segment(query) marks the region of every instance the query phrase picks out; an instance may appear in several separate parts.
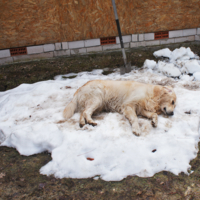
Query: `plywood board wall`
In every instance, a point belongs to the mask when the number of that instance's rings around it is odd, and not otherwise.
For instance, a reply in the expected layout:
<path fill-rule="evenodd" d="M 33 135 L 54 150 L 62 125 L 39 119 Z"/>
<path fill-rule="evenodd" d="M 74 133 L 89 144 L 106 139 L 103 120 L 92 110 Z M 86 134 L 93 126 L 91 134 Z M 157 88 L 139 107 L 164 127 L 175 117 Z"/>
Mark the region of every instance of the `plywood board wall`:
<path fill-rule="evenodd" d="M 111 36 L 116 36 L 117 32 L 111 0 L 8 0 L 0 0 L 0 49 L 4 49 L 14 47 L 26 46 L 44 44 L 67 41 L 73 41 Z M 122 33 L 123 35 L 170 30 L 175 30 L 200 27 L 200 14 L 199 10 L 200 6 L 200 0 L 117 0 L 116 2 Z"/>

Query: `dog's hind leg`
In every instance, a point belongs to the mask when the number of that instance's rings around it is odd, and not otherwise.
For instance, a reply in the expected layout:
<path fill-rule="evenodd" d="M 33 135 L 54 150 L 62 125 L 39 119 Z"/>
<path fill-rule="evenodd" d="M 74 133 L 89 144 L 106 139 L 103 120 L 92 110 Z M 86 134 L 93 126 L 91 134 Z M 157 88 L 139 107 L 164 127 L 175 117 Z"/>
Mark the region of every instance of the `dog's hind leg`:
<path fill-rule="evenodd" d="M 124 108 L 122 110 L 123 115 L 127 118 L 132 126 L 132 132 L 137 136 L 139 136 L 141 133 L 138 122 L 138 119 L 136 114 L 135 109 L 130 106 L 124 106 Z"/>
<path fill-rule="evenodd" d="M 86 106 L 84 110 L 81 114 L 80 119 L 80 127 L 82 127 L 86 124 L 84 123 L 88 123 L 89 125 L 96 126 L 97 124 L 94 120 L 93 122 L 92 115 L 95 111 L 96 110 L 101 106 L 101 102 L 97 99 L 93 99 L 92 101 L 90 100 L 85 103 Z"/>
<path fill-rule="evenodd" d="M 80 116 L 79 125 L 81 128 L 85 125 L 85 119 L 83 115 L 83 111 Z"/>

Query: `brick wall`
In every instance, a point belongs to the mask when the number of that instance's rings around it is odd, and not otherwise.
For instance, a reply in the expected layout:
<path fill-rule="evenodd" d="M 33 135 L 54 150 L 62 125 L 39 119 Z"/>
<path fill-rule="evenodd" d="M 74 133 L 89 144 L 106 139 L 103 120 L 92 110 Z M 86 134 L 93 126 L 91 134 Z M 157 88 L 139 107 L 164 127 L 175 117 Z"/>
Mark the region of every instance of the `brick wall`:
<path fill-rule="evenodd" d="M 19 0 L 0 0 L 0 49 L 5 49 L 13 47 L 27 46 L 43 44 L 91 39 L 117 35 L 117 31 L 115 23 L 111 0 L 33 0 L 29 1 Z M 142 33 L 148 33 L 160 31 L 171 30 L 188 29 L 200 27 L 200 14 L 199 10 L 200 6 L 200 0 L 123 0 L 116 0 L 119 18 L 123 35 L 128 35 Z"/>

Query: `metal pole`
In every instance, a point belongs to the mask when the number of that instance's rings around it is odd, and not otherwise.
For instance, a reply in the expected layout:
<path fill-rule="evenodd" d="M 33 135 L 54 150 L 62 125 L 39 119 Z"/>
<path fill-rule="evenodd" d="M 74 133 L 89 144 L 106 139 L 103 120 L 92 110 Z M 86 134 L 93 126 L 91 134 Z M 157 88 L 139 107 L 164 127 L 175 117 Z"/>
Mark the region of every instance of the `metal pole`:
<path fill-rule="evenodd" d="M 127 60 L 125 52 L 124 47 L 122 36 L 120 26 L 118 17 L 117 12 L 115 1 L 116 0 L 112 0 L 113 9 L 114 9 L 115 18 L 117 26 L 119 37 L 120 42 L 122 50 L 122 53 L 124 62 L 124 66 L 126 69 L 127 64 Z"/>

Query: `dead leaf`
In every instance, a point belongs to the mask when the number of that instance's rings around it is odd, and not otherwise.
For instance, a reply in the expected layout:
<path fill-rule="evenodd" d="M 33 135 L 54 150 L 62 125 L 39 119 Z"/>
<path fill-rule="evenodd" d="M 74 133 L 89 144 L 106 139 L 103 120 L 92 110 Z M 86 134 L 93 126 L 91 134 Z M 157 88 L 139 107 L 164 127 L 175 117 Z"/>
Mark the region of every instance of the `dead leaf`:
<path fill-rule="evenodd" d="M 0 173 L 0 178 L 3 178 L 5 175 L 5 173 Z"/>
<path fill-rule="evenodd" d="M 188 186 L 186 192 L 185 190 L 184 196 L 189 196 L 187 195 L 191 194 L 192 189 L 190 188 L 192 187 Z"/>
<path fill-rule="evenodd" d="M 143 194 L 142 193 L 142 191 L 140 191 L 136 194 L 139 195 Z"/>
<path fill-rule="evenodd" d="M 88 157 L 87 160 L 92 161 L 95 159 L 93 158 Z"/>

